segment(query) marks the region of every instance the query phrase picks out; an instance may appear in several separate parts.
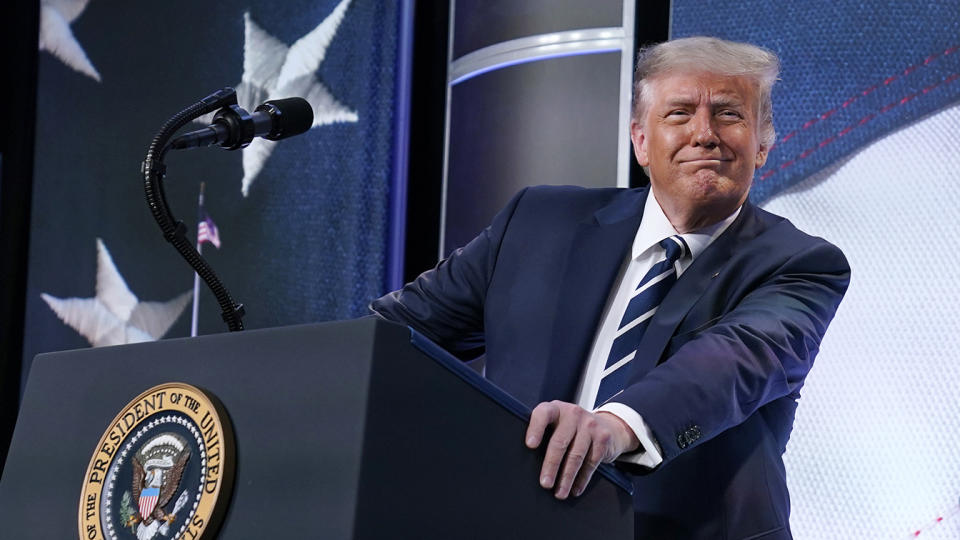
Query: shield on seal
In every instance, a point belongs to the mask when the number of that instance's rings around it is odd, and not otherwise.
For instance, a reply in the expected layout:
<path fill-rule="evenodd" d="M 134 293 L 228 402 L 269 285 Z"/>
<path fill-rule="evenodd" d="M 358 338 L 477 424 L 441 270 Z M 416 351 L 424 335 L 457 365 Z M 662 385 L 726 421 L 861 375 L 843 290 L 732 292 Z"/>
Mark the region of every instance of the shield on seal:
<path fill-rule="evenodd" d="M 141 518 L 146 519 L 153 512 L 158 500 L 160 491 L 159 488 L 153 487 L 147 487 L 141 491 L 139 499 L 139 511 Z"/>

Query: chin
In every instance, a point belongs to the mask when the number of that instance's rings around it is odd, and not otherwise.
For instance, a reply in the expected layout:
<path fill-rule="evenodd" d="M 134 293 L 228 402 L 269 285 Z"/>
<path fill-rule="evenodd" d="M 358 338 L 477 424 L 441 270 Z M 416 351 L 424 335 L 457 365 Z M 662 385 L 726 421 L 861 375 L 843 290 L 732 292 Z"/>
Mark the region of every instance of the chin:
<path fill-rule="evenodd" d="M 729 177 L 718 174 L 713 171 L 700 171 L 688 181 L 685 189 L 687 200 L 696 201 L 698 206 L 706 207 L 720 207 L 725 210 L 729 206 L 731 213 L 745 198 L 751 182 L 738 182 Z"/>
<path fill-rule="evenodd" d="M 714 197 L 722 197 L 726 198 L 726 194 L 736 190 L 736 183 L 727 176 L 718 173 L 712 170 L 702 169 L 691 176 L 687 184 L 689 193 L 693 198 Z"/>

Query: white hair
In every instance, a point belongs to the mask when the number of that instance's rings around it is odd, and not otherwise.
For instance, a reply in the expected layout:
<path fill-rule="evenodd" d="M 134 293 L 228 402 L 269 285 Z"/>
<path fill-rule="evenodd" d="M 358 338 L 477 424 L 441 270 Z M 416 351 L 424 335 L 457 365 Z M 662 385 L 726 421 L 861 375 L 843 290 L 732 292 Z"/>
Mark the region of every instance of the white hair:
<path fill-rule="evenodd" d="M 678 39 L 661 43 L 651 47 L 641 49 L 638 54 L 638 61 L 634 77 L 633 118 L 641 121 L 650 100 L 650 82 L 658 76 L 671 72 L 705 72 L 719 75 L 748 77 L 754 80 L 758 88 L 759 114 L 759 136 L 762 147 L 771 148 L 776 137 L 773 119 L 771 92 L 780 72 L 780 63 L 777 55 L 765 48 L 749 44 L 729 41 L 716 38 L 699 36 Z"/>

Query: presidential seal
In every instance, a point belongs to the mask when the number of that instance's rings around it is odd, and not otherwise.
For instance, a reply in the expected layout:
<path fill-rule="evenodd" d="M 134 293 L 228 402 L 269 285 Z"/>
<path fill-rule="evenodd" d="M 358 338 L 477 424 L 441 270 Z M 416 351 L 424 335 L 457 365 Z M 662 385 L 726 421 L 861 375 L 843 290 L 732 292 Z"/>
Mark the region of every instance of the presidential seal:
<path fill-rule="evenodd" d="M 81 539 L 143 540 L 175 538 L 194 539 L 212 538 L 216 533 L 228 504 L 232 487 L 235 455 L 232 430 L 224 409 L 212 396 L 193 386 L 181 383 L 167 383 L 149 389 L 134 399 L 115 417 L 98 443 L 86 472 L 79 508 L 79 535 Z"/>

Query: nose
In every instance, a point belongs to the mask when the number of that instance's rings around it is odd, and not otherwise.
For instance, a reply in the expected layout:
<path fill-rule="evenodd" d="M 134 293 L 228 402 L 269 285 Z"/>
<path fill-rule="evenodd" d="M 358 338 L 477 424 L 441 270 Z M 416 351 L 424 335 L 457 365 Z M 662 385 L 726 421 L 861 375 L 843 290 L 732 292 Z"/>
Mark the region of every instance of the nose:
<path fill-rule="evenodd" d="M 697 111 L 691 123 L 692 133 L 691 146 L 699 146 L 707 148 L 713 148 L 719 145 L 720 140 L 716 133 L 712 115 L 709 111 L 701 109 Z"/>

